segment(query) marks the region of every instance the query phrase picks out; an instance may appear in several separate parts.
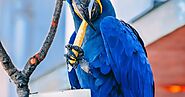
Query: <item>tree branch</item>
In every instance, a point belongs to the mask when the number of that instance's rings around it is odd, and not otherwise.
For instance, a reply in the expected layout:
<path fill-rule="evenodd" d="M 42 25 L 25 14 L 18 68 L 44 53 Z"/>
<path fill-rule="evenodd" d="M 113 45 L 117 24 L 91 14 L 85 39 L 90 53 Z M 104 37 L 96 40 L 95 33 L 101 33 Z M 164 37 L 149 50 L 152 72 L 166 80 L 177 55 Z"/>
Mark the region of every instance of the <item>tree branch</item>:
<path fill-rule="evenodd" d="M 26 64 L 23 70 L 21 71 L 17 70 L 17 69 L 13 64 L 10 58 L 3 47 L 0 40 L 0 62 L 1 62 L 3 67 L 10 77 L 14 82 L 16 85 L 17 89 L 17 93 L 19 97 L 29 97 L 30 91 L 28 87 L 28 85 L 29 79 L 31 75 L 36 68 L 39 63 L 44 60 L 45 56 L 46 56 L 49 49 L 52 43 L 55 36 L 61 11 L 63 3 L 63 0 L 57 0 L 53 17 L 49 32 L 39 52 L 29 59 Z"/>
<path fill-rule="evenodd" d="M 3 47 L 1 41 L 0 42 L 0 62 L 2 63 L 3 67 L 10 77 L 16 72 L 19 71 L 17 69 L 13 64 L 10 58 Z"/>
<path fill-rule="evenodd" d="M 27 63 L 24 68 L 23 73 L 29 77 L 32 73 L 38 64 L 42 61 L 43 61 L 43 60 L 47 54 L 48 51 L 52 43 L 56 33 L 56 28 L 57 30 L 58 23 L 60 16 L 62 6 L 63 2 L 63 0 L 57 0 L 57 1 L 55 9 L 53 16 L 53 18 L 51 24 L 50 29 L 45 41 L 44 42 L 39 52 L 29 59 Z"/>

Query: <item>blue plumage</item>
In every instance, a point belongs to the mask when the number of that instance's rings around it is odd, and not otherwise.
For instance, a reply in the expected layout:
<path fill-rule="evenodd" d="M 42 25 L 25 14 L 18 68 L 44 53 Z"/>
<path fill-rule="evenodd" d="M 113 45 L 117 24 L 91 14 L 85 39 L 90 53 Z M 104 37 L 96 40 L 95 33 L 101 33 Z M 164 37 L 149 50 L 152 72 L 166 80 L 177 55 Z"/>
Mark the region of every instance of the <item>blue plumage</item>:
<path fill-rule="evenodd" d="M 72 86 L 80 86 L 78 85 L 74 85 L 74 81 L 70 79 L 73 77 L 78 80 L 77 84 L 80 84 L 81 88 L 87 88 L 91 89 L 92 97 L 154 97 L 154 87 L 153 89 L 154 84 L 152 72 L 147 57 L 146 53 L 140 38 L 131 26 L 127 24 L 116 19 L 114 10 L 109 0 L 101 0 L 103 8 L 103 12 L 99 18 L 95 21 L 93 23 L 97 31 L 95 32 L 92 28 L 88 27 L 84 41 L 82 46 L 85 55 L 84 58 L 88 64 L 84 64 L 89 67 L 89 71 L 84 71 L 83 66 L 83 62 L 78 65 L 76 71 L 72 73 L 69 77 Z M 74 12 L 71 5 L 71 8 L 75 24 L 76 32 L 80 26 L 81 20 Z"/>

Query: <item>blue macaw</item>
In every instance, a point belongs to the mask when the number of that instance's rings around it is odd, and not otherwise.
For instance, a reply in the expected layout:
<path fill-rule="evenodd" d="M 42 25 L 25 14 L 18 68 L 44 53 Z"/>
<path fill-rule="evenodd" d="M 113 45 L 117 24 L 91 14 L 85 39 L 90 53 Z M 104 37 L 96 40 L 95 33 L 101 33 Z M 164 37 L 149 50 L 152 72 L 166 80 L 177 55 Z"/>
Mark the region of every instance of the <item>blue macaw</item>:
<path fill-rule="evenodd" d="M 110 1 L 111 0 L 67 0 L 70 6 L 74 21 L 75 27 L 75 31 L 70 39 L 69 44 L 65 47 L 68 49 L 68 53 L 65 56 L 67 60 L 68 66 L 74 66 L 69 72 L 69 80 L 72 88 L 76 88 L 77 89 L 82 88 L 87 89 L 91 89 L 91 96 L 94 97 L 154 97 L 154 81 L 152 71 L 150 65 L 148 61 L 147 54 L 142 40 L 136 30 L 128 24 L 124 22 L 117 19 L 115 13 L 114 9 Z M 89 25 L 86 30 L 85 37 L 83 41 L 82 47 L 80 47 L 73 45 L 75 38 L 83 18 L 85 19 Z M 73 53 L 72 49 L 78 51 L 79 55 L 77 56 Z M 75 58 L 77 62 L 73 63 L 70 63 L 70 60 L 74 60 L 71 57 Z"/>

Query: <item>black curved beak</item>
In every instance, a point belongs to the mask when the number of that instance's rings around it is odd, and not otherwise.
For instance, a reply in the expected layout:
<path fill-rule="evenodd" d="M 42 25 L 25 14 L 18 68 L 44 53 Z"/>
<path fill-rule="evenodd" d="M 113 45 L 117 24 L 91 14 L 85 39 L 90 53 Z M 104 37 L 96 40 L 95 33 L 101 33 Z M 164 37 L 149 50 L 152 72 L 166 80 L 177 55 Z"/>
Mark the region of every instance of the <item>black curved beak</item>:
<path fill-rule="evenodd" d="M 81 2 L 81 0 L 75 0 L 76 4 L 76 8 L 78 9 L 79 13 L 82 17 L 89 25 L 95 32 L 96 30 L 96 29 L 90 19 L 88 7 L 88 4 L 85 4 L 89 2 Z M 87 1 L 88 1 L 89 0 L 87 0 Z"/>
<path fill-rule="evenodd" d="M 85 21 L 86 21 L 93 30 L 96 31 L 96 29 L 91 21 L 89 17 L 89 13 L 87 8 L 87 12 L 84 12 L 80 13 Z"/>

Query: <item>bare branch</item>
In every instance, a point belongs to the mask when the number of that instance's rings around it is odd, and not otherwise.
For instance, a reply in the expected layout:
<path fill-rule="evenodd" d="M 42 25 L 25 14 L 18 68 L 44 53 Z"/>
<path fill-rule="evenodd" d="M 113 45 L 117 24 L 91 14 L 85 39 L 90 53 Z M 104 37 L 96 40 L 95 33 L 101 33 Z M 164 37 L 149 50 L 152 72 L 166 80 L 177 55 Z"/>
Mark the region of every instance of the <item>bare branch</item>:
<path fill-rule="evenodd" d="M 20 97 L 27 97 L 29 96 L 29 92 L 28 85 L 29 78 L 25 78 L 25 76 L 20 72 L 22 71 L 18 71 L 16 67 L 15 67 L 11 61 L 10 57 L 9 57 L 4 48 L 2 45 L 1 41 L 0 44 L 0 62 L 1 62 L 3 67 L 10 77 L 14 82 L 16 84 L 17 88 L 17 92 L 19 96 Z M 26 96 L 21 96 L 23 95 L 28 95 Z"/>
<path fill-rule="evenodd" d="M 28 61 L 24 68 L 23 73 L 27 76 L 29 77 L 35 69 L 38 64 L 44 59 L 47 54 L 48 51 L 52 43 L 55 36 L 58 24 L 59 19 L 60 17 L 61 9 L 63 4 L 63 0 L 57 0 L 56 6 L 55 9 L 53 16 L 52 22 L 50 28 L 49 32 L 46 38 L 46 39 L 43 44 L 40 51 L 28 60 Z"/>
<path fill-rule="evenodd" d="M 2 62 L 3 67 L 10 77 L 16 72 L 18 71 L 14 65 L 13 64 L 10 58 L 6 52 L 3 46 L 2 45 L 1 40 L 0 42 L 0 62 Z"/>
<path fill-rule="evenodd" d="M 2 64 L 5 70 L 8 74 L 12 80 L 13 80 L 17 87 L 17 92 L 19 97 L 29 97 L 30 91 L 28 87 L 28 85 L 29 79 L 31 75 L 36 68 L 39 63 L 43 60 L 44 60 L 45 56 L 46 56 L 49 49 L 52 43 L 55 36 L 61 11 L 63 3 L 63 0 L 57 0 L 53 17 L 49 32 L 46 38 L 46 39 L 43 44 L 40 51 L 39 52 L 29 59 L 23 70 L 24 71 L 19 71 L 13 64 L 11 61 L 10 57 L 8 56 L 0 41 L 0 61 Z"/>

